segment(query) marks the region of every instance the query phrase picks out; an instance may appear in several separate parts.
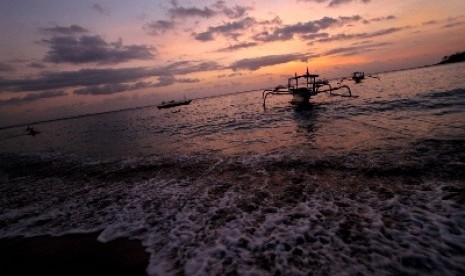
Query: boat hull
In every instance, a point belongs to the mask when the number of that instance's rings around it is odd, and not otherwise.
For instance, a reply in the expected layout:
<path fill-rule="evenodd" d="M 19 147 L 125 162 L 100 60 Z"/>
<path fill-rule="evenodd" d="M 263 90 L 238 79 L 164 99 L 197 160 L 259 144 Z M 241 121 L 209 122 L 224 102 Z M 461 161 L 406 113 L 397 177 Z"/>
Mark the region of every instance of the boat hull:
<path fill-rule="evenodd" d="M 157 105 L 158 109 L 170 108 L 183 105 L 188 105 L 190 104 L 192 100 L 185 100 L 181 101 L 171 101 L 167 103 L 162 103 L 164 104 Z"/>
<path fill-rule="evenodd" d="M 313 93 L 314 92 L 310 89 L 304 88 L 300 88 L 296 89 L 291 89 L 292 95 L 293 95 L 293 99 L 291 100 L 291 104 L 297 105 L 308 104 L 311 96 Z"/>
<path fill-rule="evenodd" d="M 362 72 L 354 72 L 352 78 L 355 82 L 356 83 L 360 83 L 364 78 L 364 73 Z"/>

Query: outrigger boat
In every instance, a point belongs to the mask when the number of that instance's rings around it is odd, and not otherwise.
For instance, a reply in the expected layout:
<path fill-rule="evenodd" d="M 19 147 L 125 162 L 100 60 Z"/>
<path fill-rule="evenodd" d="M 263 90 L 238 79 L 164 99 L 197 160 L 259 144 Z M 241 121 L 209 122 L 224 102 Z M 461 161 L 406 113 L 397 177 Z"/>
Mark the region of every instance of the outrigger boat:
<path fill-rule="evenodd" d="M 360 83 L 365 77 L 365 76 L 364 72 L 355 71 L 357 72 L 353 72 L 352 77 L 352 78 L 355 82 L 356 83 Z"/>
<path fill-rule="evenodd" d="M 308 104 L 311 97 L 316 95 L 320 93 L 328 93 L 333 96 L 332 92 L 341 89 L 345 89 L 347 94 L 337 94 L 338 96 L 342 96 L 351 97 L 351 91 L 349 86 L 345 85 L 340 85 L 336 87 L 332 87 L 327 80 L 316 79 L 320 76 L 315 74 L 310 74 L 307 67 L 306 74 L 298 76 L 296 73 L 294 77 L 288 78 L 288 83 L 287 87 L 282 85 L 277 86 L 273 89 L 267 89 L 263 91 L 263 106 L 265 107 L 267 95 L 287 95 L 291 94 L 293 97 L 291 104 L 298 105 L 303 105 Z M 299 85 L 299 80 L 304 78 L 304 82 Z"/>
<path fill-rule="evenodd" d="M 26 129 L 26 134 L 29 135 L 34 136 L 41 133 L 40 132 L 40 131 L 37 130 L 33 128 L 28 125 Z"/>
<path fill-rule="evenodd" d="M 190 99 L 183 99 L 178 101 L 172 100 L 167 102 L 163 101 L 161 104 L 157 105 L 158 109 L 169 108 L 184 105 L 188 105 L 190 104 L 192 100 Z"/>
<path fill-rule="evenodd" d="M 365 74 L 364 72 L 357 71 L 353 72 L 351 77 L 343 77 L 340 82 L 341 83 L 346 79 L 351 79 L 357 84 L 363 82 L 361 81 L 365 79 Z M 367 77 L 380 79 L 380 77 L 375 75 L 369 75 Z"/>

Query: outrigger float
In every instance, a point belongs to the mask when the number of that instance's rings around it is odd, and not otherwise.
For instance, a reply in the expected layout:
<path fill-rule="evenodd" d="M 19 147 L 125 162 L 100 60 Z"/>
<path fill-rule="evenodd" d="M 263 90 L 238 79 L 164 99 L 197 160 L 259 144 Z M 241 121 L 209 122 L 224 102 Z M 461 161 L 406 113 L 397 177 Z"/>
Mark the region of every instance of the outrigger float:
<path fill-rule="evenodd" d="M 303 105 L 308 104 L 311 97 L 316 95 L 320 93 L 329 93 L 330 95 L 334 95 L 346 97 L 352 97 L 351 91 L 349 86 L 345 85 L 338 84 L 337 88 L 330 85 L 328 80 L 317 79 L 320 75 L 313 74 L 309 74 L 308 67 L 305 74 L 298 76 L 296 73 L 294 77 L 288 78 L 288 83 L 287 87 L 282 85 L 277 86 L 273 89 L 267 89 L 263 91 L 263 105 L 265 108 L 266 102 L 266 98 L 270 95 L 292 95 L 293 97 L 291 104 L 298 105 Z M 342 89 L 346 90 L 346 94 L 334 94 L 331 92 Z M 299 79 L 304 79 L 304 82 L 299 85 Z"/>

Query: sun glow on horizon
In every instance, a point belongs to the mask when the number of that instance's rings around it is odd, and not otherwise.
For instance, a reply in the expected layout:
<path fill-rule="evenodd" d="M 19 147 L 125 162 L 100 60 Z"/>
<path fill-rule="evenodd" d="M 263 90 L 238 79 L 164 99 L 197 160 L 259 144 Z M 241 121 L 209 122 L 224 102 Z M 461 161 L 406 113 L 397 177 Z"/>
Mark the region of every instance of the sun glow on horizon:
<path fill-rule="evenodd" d="M 342 1 L 330 7 L 329 0 L 317 1 L 229 1 L 207 0 L 191 2 L 181 0 L 161 2 L 144 1 L 131 3 L 120 1 L 100 0 L 97 7 L 93 0 L 74 1 L 66 0 L 52 5 L 6 1 L 0 2 L 0 28 L 5 37 L 0 42 L 0 113 L 5 118 L 14 118 L 9 114 L 34 113 L 72 112 L 77 113 L 91 110 L 131 107 L 153 101 L 167 100 L 188 92 L 201 97 L 236 91 L 245 91 L 251 87 L 272 86 L 271 81 L 282 83 L 287 76 L 305 72 L 306 68 L 324 78 L 336 78 L 354 70 L 380 71 L 436 63 L 445 55 L 460 51 L 464 44 L 465 8 L 461 0 L 451 0 L 444 2 L 426 0 L 418 7 L 418 1 Z"/>

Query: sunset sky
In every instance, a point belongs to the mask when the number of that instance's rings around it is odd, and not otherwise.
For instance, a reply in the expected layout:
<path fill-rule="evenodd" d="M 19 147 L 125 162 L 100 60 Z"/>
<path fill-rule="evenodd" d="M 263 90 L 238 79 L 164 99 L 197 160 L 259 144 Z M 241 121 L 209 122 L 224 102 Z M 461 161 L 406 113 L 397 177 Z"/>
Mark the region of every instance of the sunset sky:
<path fill-rule="evenodd" d="M 193 98 L 268 87 L 284 84 L 288 76 L 305 71 L 308 65 L 310 71 L 328 79 L 345 76 L 356 70 L 372 73 L 437 63 L 443 56 L 465 50 L 465 0 L 314 0 L 252 1 L 114 0 L 39 0 L 0 0 L 0 28 L 2 36 L 0 43 L 0 127 L 21 123 L 155 104 L 167 99 Z"/>

